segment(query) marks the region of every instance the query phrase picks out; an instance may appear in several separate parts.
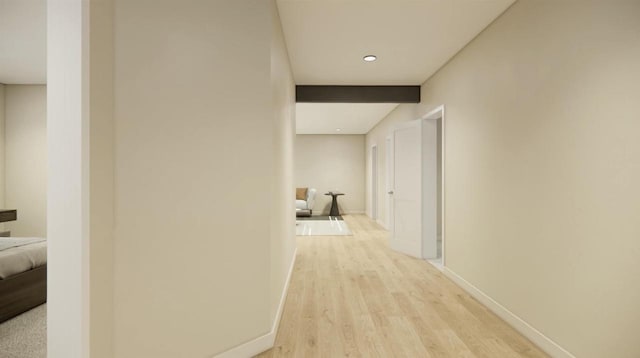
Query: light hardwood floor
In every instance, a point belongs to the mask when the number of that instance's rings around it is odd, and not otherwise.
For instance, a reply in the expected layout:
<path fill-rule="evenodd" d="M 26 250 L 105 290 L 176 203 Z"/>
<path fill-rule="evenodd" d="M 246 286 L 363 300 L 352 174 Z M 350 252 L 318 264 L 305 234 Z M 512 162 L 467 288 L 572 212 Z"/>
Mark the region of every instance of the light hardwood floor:
<path fill-rule="evenodd" d="M 257 357 L 517 357 L 548 357 L 542 351 L 454 284 L 428 263 L 391 251 L 387 244 L 387 232 L 364 215 L 351 215 L 344 218 L 355 235 L 340 236 L 298 237 L 298 255 L 274 348 Z"/>

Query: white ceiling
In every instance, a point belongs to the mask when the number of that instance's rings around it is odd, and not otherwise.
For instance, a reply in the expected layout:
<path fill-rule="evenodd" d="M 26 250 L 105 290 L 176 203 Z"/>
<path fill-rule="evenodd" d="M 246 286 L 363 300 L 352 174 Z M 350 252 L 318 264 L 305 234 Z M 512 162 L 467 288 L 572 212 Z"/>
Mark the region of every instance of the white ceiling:
<path fill-rule="evenodd" d="M 305 85 L 418 85 L 423 83 L 512 4 L 516 0 L 278 0 L 278 7 L 296 84 Z M 335 134 L 365 133 L 390 112 L 396 105 L 332 104 L 298 104 L 297 119 L 298 133 Z M 379 59 L 374 62 L 365 62 L 361 59 L 368 54 L 376 55 Z M 343 128 L 342 132 L 336 132 L 335 128 Z"/>
<path fill-rule="evenodd" d="M 371 130 L 375 125 L 398 105 L 386 103 L 375 104 L 347 103 L 298 103 L 296 106 L 296 134 L 365 134 Z M 337 131 L 338 127 L 341 131 Z"/>
<path fill-rule="evenodd" d="M 414 85 L 421 84 L 511 5 L 516 0 L 278 0 L 279 11 L 296 83 L 307 85 L 319 84 L 338 85 L 342 84 L 357 85 Z M 370 53 L 378 56 L 377 62 L 365 63 L 361 58 Z"/>
<path fill-rule="evenodd" d="M 11 84 L 41 84 L 46 83 L 46 0 L 0 0 L 0 83 Z"/>

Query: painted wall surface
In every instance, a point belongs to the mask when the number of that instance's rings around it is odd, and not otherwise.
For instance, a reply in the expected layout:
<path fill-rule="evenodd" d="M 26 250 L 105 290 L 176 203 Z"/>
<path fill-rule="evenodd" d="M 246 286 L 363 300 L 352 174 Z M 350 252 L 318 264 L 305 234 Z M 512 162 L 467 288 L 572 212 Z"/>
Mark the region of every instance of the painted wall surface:
<path fill-rule="evenodd" d="M 114 337 L 116 357 L 200 357 L 211 356 L 266 334 L 271 330 L 274 316 L 294 248 L 293 218 L 292 174 L 293 86 L 276 15 L 274 1 L 224 1 L 132 0 L 115 3 L 115 158 Z"/>
<path fill-rule="evenodd" d="M 341 213 L 365 213 L 365 135 L 307 135 L 297 134 L 295 148 L 295 179 L 296 187 L 303 187 L 316 188 L 317 192 L 315 204 L 313 208 L 313 215 L 329 215 L 332 198 L 323 194 L 335 190 L 346 193 L 338 198 L 339 206 Z"/>
<path fill-rule="evenodd" d="M 577 357 L 638 357 L 640 353 L 635 327 L 640 326 L 640 286 L 636 283 L 640 272 L 640 222 L 637 217 L 640 212 L 640 140 L 639 102 L 640 84 L 640 1 L 594 1 L 568 2 L 520 0 L 422 86 L 422 103 L 418 105 L 401 105 L 367 135 L 367 146 L 376 143 L 383 145 L 386 135 L 396 123 L 416 119 L 442 103 L 446 106 L 445 132 L 445 199 L 446 261 L 449 268 Z M 380 157 L 380 167 L 385 168 L 384 157 Z"/>
<path fill-rule="evenodd" d="M 295 236 L 295 209 L 294 174 L 295 112 L 295 86 L 277 7 L 271 6 L 272 41 L 271 46 L 271 78 L 272 110 L 274 162 L 271 196 L 272 207 L 271 214 L 271 322 L 275 319 L 282 297 L 283 291 L 292 262 L 296 247 Z"/>
<path fill-rule="evenodd" d="M 5 208 L 5 142 L 5 85 L 0 83 L 0 207 Z M 4 223 L 0 223 L 0 230 L 4 230 L 5 226 Z"/>
<path fill-rule="evenodd" d="M 90 143 L 89 147 L 90 159 L 89 167 L 90 179 L 90 235 L 91 239 L 90 252 L 90 270 L 91 274 L 90 289 L 91 300 L 90 305 L 91 329 L 89 334 L 91 358 L 114 358 L 114 325 L 114 267 L 113 263 L 115 218 L 114 213 L 115 176 L 114 169 L 114 51 L 113 22 L 114 0 L 92 0 L 90 8 L 90 98 Z"/>
<path fill-rule="evenodd" d="M 4 154 L 5 166 L 4 170 L 5 190 L 5 208 L 18 209 L 18 220 L 5 223 L 5 228 L 12 231 L 12 236 L 25 237 L 47 237 L 47 215 L 46 211 L 47 193 L 47 90 L 45 85 L 5 85 L 5 103 Z"/>

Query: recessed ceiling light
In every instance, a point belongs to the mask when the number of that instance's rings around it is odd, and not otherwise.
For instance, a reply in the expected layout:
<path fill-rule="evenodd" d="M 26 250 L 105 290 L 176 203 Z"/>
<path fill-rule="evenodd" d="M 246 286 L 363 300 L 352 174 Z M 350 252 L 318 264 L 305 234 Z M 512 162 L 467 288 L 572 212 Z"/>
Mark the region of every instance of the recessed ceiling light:
<path fill-rule="evenodd" d="M 339 132 L 341 131 L 341 128 L 336 128 L 336 131 Z"/>
<path fill-rule="evenodd" d="M 363 57 L 363 60 L 366 62 L 372 62 L 377 60 L 377 56 L 373 55 L 367 55 Z"/>

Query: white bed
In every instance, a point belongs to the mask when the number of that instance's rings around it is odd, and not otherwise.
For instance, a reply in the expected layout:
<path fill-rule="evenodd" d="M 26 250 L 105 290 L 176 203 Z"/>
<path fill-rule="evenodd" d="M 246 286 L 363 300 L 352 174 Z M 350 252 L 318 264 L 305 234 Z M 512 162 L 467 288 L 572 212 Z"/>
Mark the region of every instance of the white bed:
<path fill-rule="evenodd" d="M 5 279 L 13 275 L 27 271 L 47 264 L 47 243 L 45 239 L 29 238 L 20 238 L 20 240 L 29 240 L 34 242 L 25 245 L 14 247 L 10 247 L 0 251 L 0 279 Z M 15 240 L 19 238 L 6 238 L 8 240 Z M 0 238 L 2 241 L 4 238 Z"/>

